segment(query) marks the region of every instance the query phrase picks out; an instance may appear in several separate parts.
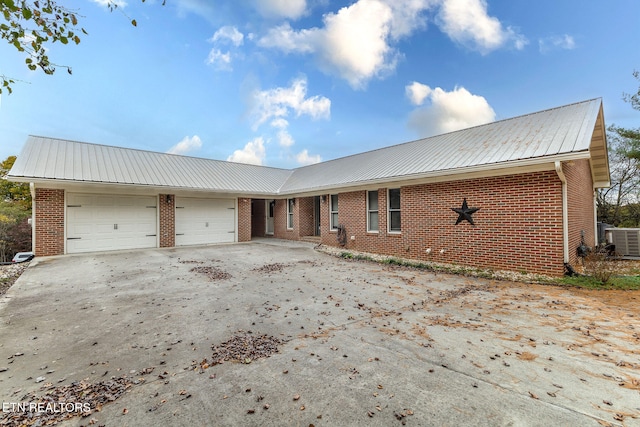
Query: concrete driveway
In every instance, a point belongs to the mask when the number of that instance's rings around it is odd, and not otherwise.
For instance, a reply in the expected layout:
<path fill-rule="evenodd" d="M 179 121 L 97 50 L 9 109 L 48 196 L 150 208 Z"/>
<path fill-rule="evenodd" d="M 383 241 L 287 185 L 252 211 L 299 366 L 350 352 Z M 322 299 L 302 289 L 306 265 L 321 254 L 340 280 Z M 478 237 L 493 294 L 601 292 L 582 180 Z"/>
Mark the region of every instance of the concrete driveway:
<path fill-rule="evenodd" d="M 4 406 L 0 426 L 26 417 L 54 419 L 82 411 L 61 425 L 139 426 L 144 425 L 258 425 L 262 426 L 383 425 L 447 426 L 482 425 L 560 425 L 565 426 L 640 425 L 640 295 L 636 292 L 596 292 L 466 278 L 334 257 L 315 250 L 311 244 L 263 240 L 245 244 L 85 255 L 41 259 L 33 263 L 0 301 L 0 398 Z M 45 402 L 47 394 L 60 401 L 88 406 L 76 411 L 64 406 L 54 415 L 41 407 L 21 413 L 14 406 L 20 402 Z M 225 354 L 239 354 L 243 348 L 251 353 L 240 360 L 217 363 Z M 269 357 L 258 357 L 276 347 L 279 351 Z"/>

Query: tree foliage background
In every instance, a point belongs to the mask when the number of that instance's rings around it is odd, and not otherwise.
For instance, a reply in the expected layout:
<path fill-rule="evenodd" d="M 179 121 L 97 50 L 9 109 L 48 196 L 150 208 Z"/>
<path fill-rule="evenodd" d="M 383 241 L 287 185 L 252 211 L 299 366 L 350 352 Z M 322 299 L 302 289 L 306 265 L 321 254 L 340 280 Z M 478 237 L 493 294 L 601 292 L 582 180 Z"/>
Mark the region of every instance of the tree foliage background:
<path fill-rule="evenodd" d="M 629 227 L 633 228 L 640 227 L 640 128 L 624 128 L 612 125 L 607 128 L 607 136 L 609 147 L 609 159 L 611 174 L 611 187 L 607 189 L 599 189 L 597 197 L 598 220 L 618 227 Z M 640 86 L 636 94 L 624 94 L 622 98 L 636 110 L 640 111 Z M 636 70 L 632 75 L 640 81 L 640 73 Z"/>
<path fill-rule="evenodd" d="M 6 176 L 16 160 L 16 156 L 10 156 L 0 164 L 0 262 L 5 262 L 10 261 L 16 252 L 29 251 L 32 249 L 32 234 L 30 225 L 27 220 L 31 215 L 31 210 L 32 206 L 29 185 L 10 182 L 5 179 Z"/>

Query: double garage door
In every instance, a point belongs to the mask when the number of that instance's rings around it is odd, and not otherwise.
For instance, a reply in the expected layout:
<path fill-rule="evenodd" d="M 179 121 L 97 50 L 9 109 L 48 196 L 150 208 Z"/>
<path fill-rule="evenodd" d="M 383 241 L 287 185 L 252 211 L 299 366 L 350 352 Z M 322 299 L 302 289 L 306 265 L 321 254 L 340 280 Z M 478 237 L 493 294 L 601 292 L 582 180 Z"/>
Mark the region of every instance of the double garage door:
<path fill-rule="evenodd" d="M 158 246 L 158 200 L 156 196 L 143 196 L 67 193 L 67 207 L 66 211 L 67 229 L 67 253 L 74 253 L 130 249 L 154 248 Z M 230 242 L 235 241 L 235 199 L 206 199 L 177 197 L 175 201 L 176 213 L 175 218 L 176 246 Z"/>

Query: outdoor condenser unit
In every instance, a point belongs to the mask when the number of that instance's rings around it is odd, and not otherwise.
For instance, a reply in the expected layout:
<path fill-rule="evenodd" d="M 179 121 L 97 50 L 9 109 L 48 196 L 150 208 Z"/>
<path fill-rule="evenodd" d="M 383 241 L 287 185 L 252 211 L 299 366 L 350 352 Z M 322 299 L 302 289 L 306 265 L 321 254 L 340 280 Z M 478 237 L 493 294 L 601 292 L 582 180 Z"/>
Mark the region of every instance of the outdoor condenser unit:
<path fill-rule="evenodd" d="M 640 229 L 634 228 L 610 228 L 605 231 L 607 238 L 607 242 L 615 245 L 615 251 L 622 256 L 635 257 L 640 257 Z"/>

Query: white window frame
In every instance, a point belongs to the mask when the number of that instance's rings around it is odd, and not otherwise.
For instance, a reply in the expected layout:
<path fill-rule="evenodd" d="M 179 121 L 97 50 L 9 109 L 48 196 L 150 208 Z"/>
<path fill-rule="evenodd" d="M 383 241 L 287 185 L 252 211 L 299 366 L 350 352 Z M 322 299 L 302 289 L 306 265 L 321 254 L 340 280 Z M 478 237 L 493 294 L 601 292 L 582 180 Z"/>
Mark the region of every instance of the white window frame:
<path fill-rule="evenodd" d="M 400 234 L 402 230 L 401 207 L 397 208 L 391 208 L 391 197 L 390 195 L 391 191 L 398 191 L 400 199 L 400 207 L 401 205 L 401 192 L 400 188 L 391 188 L 387 190 L 387 222 L 388 232 L 391 234 Z M 392 212 L 396 212 L 400 213 L 400 230 L 391 230 L 391 217 Z"/>
<path fill-rule="evenodd" d="M 338 216 L 339 200 L 339 195 L 337 194 L 330 194 L 329 197 L 329 214 L 330 230 L 333 231 L 337 231 L 338 227 L 338 224 L 333 221 L 334 214 Z M 334 210 L 334 206 L 333 199 L 335 195 L 336 201 L 336 205 Z"/>
<path fill-rule="evenodd" d="M 295 199 L 287 199 L 287 229 L 289 230 L 293 230 L 294 228 L 294 213 Z"/>
<path fill-rule="evenodd" d="M 367 219 L 366 217 L 367 225 L 367 233 L 378 233 L 380 224 L 379 223 L 379 193 L 377 189 L 373 191 L 366 191 L 366 201 Z M 372 229 L 370 222 L 371 216 L 374 212 L 378 218 L 378 228 Z M 371 209 L 370 202 L 370 194 L 376 194 L 377 209 Z"/>

